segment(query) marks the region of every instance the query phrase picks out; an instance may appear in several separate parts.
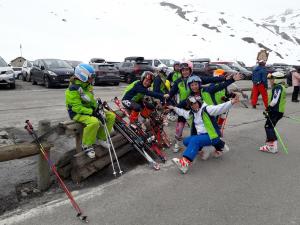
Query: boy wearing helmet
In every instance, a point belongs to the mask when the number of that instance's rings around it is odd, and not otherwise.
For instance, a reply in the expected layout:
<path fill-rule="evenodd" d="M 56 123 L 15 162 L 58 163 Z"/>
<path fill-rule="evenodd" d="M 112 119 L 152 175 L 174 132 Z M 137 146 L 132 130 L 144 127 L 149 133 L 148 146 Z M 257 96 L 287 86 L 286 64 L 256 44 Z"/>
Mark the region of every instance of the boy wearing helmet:
<path fill-rule="evenodd" d="M 286 90 L 285 83 L 283 79 L 285 78 L 284 74 L 281 72 L 275 72 L 273 73 L 268 75 L 272 89 L 269 94 L 269 103 L 265 113 L 264 114 L 267 120 L 264 127 L 265 127 L 266 137 L 266 144 L 258 149 L 261 151 L 271 153 L 276 153 L 278 152 L 277 145 L 277 137 L 274 128 L 278 122 L 283 116 L 285 110 L 286 100 Z"/>
<path fill-rule="evenodd" d="M 179 101 L 181 102 L 187 99 L 190 94 L 190 89 L 187 84 L 187 82 L 188 78 L 192 75 L 193 69 L 193 64 L 189 61 L 180 64 L 181 79 L 180 77 L 173 85 L 169 94 L 171 100 L 177 93 L 179 96 Z M 176 130 L 175 139 L 176 140 L 173 152 L 178 152 L 179 150 L 179 142 L 180 142 L 182 138 L 182 134 L 186 121 L 182 116 L 179 116 L 177 120 L 176 126 Z M 221 82 L 225 80 L 225 78 L 219 77 L 203 77 L 202 80 L 202 84 L 205 84 L 213 82 Z"/>
<path fill-rule="evenodd" d="M 145 95 L 153 97 L 163 101 L 164 98 L 168 98 L 169 96 L 168 94 L 164 94 L 151 91 L 148 90 L 150 87 L 154 79 L 154 75 L 153 73 L 149 71 L 145 71 L 142 75 L 140 80 L 138 80 L 130 84 L 125 90 L 125 91 L 124 95 L 122 99 L 122 103 L 124 107 L 131 110 L 130 118 L 130 123 L 132 123 L 136 122 L 143 107 L 143 103 L 142 101 Z M 153 109 L 153 106 L 149 105 L 146 106 L 150 108 L 152 107 Z"/>
<path fill-rule="evenodd" d="M 65 93 L 66 99 L 66 104 L 69 116 L 73 120 L 77 122 L 83 123 L 85 126 L 83 130 L 82 143 L 82 148 L 89 158 L 95 158 L 95 153 L 93 145 L 98 137 L 100 145 L 107 148 L 109 147 L 106 141 L 106 137 L 103 125 L 101 123 L 98 118 L 99 114 L 96 110 L 98 104 L 94 97 L 93 88 L 92 84 L 94 79 L 95 73 L 94 68 L 88 64 L 79 64 L 75 69 L 75 76 L 71 78 L 69 86 Z M 109 132 L 111 131 L 115 120 L 115 114 L 106 111 L 104 117 Z"/>
<path fill-rule="evenodd" d="M 184 152 L 182 158 L 173 158 L 172 161 L 184 175 L 188 170 L 199 151 L 205 146 L 209 146 L 211 145 L 216 146 L 220 149 L 224 148 L 225 143 L 220 139 L 220 131 L 218 126 L 215 120 L 215 116 L 222 114 L 229 110 L 233 105 L 239 101 L 238 95 L 230 101 L 217 105 L 208 105 L 202 102 L 200 97 L 190 96 L 188 100 L 191 110 L 186 110 L 182 109 L 172 106 L 168 106 L 169 108 L 174 110 L 177 114 L 184 117 L 188 122 L 191 128 L 191 133 L 194 134 L 184 139 L 183 143 L 186 147 Z"/>

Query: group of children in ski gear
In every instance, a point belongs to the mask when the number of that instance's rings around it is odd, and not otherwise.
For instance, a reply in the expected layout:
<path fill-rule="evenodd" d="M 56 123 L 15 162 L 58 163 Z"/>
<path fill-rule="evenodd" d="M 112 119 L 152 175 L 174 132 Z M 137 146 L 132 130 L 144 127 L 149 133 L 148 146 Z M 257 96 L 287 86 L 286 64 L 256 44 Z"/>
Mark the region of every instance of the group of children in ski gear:
<path fill-rule="evenodd" d="M 225 115 L 233 105 L 239 102 L 239 95 L 228 92 L 227 87 L 234 82 L 243 78 L 240 74 L 226 74 L 224 70 L 216 70 L 213 77 L 200 77 L 193 75 L 193 64 L 189 61 L 181 63 L 174 62 L 174 71 L 168 74 L 167 67 L 159 67 L 155 74 L 149 71 L 143 73 L 140 80 L 135 81 L 127 86 L 122 99 L 122 103 L 125 108 L 130 111 L 129 119 L 131 124 L 144 121 L 147 114 L 147 110 L 155 107 L 142 100 L 145 96 L 149 96 L 159 100 L 161 104 L 168 102 L 168 108 L 178 114 L 178 119 L 176 124 L 174 152 L 179 152 L 179 144 L 182 139 L 182 132 L 187 122 L 191 131 L 190 136 L 183 139 L 183 143 L 186 147 L 181 158 L 173 158 L 172 161 L 182 173 L 186 173 L 200 150 L 202 153 L 201 158 L 206 160 L 207 156 L 203 150 L 204 146 L 214 146 L 213 156 L 218 157 L 228 150 L 225 143 L 222 139 L 221 127 L 223 126 L 226 119 Z M 111 131 L 115 120 L 115 115 L 111 112 L 106 111 L 100 115 L 96 110 L 98 105 L 93 93 L 93 84 L 94 68 L 87 64 L 79 64 L 75 70 L 75 76 L 71 79 L 70 84 L 66 92 L 66 104 L 69 115 L 72 120 L 83 123 L 85 126 L 83 131 L 82 146 L 83 150 L 89 157 L 94 158 L 95 153 L 92 147 L 98 137 L 103 146 L 107 145 L 103 126 L 99 118 L 105 119 L 109 132 Z M 278 121 L 282 118 L 285 108 L 285 87 L 282 82 L 283 74 L 279 72 L 269 75 L 272 90 L 269 97 L 269 104 L 266 105 L 266 122 L 265 129 L 267 138 L 266 144 L 260 148 L 261 151 L 275 153 L 277 152 L 277 138 L 274 129 Z M 260 89 L 257 85 L 262 85 L 266 87 L 264 78 L 265 74 L 265 69 L 257 70 L 257 77 L 253 78 L 255 88 Z M 173 99 L 178 96 L 179 104 Z M 263 62 L 259 62 L 263 68 Z M 253 100 L 252 104 L 257 104 Z"/>

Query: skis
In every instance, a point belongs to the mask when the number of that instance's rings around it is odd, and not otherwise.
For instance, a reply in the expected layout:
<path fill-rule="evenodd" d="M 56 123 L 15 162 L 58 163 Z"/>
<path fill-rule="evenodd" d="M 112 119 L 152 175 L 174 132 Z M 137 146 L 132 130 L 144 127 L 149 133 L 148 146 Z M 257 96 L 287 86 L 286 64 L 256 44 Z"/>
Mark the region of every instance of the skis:
<path fill-rule="evenodd" d="M 139 137 L 136 132 L 132 129 L 135 129 L 127 123 L 124 119 L 113 111 L 108 105 L 109 104 L 104 104 L 105 108 L 110 111 L 116 114 L 116 120 L 114 126 L 133 146 L 147 161 L 152 168 L 156 170 L 160 170 L 160 166 L 147 152 L 147 145 L 140 135 Z"/>

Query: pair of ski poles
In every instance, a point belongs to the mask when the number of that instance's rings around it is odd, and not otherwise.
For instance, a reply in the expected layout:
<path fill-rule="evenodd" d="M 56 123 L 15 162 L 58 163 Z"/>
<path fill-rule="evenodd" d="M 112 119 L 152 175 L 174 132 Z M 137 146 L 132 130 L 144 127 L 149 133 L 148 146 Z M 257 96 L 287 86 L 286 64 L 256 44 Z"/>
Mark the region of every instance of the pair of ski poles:
<path fill-rule="evenodd" d="M 118 157 L 115 150 L 111 137 L 107 127 L 106 121 L 104 117 L 105 113 L 103 108 L 103 104 L 106 104 L 105 102 L 103 103 L 102 102 L 98 100 L 98 109 L 99 111 L 102 116 L 102 118 L 98 118 L 103 124 L 104 129 L 106 137 L 106 139 L 108 142 L 108 149 L 110 158 L 113 171 L 113 174 L 116 178 L 117 173 L 114 164 L 114 159 L 113 161 L 112 151 L 114 156 L 114 157 L 117 163 L 118 171 L 119 169 L 119 173 L 121 176 L 123 172 L 120 166 L 119 162 Z"/>
<path fill-rule="evenodd" d="M 28 120 L 25 121 L 26 124 L 24 128 L 25 128 L 32 137 L 37 145 L 43 156 L 48 163 L 49 166 L 52 170 L 55 175 L 60 186 L 63 190 L 69 199 L 72 205 L 77 213 L 77 217 L 81 220 L 87 223 L 88 223 L 87 216 L 83 215 L 83 213 L 82 211 L 76 202 L 70 191 L 69 191 L 67 187 L 59 175 L 56 168 L 54 164 L 48 156 L 46 151 L 40 141 L 30 121 Z"/>

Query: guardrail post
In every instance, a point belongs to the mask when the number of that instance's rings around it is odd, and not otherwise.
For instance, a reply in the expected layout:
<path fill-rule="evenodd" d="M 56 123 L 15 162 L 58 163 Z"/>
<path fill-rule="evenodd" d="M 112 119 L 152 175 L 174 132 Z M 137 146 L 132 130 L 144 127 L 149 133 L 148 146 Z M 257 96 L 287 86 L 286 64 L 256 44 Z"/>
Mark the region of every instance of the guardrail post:
<path fill-rule="evenodd" d="M 50 184 L 50 168 L 47 161 L 45 159 L 42 154 L 41 152 L 38 157 L 38 172 L 37 179 L 38 189 L 42 191 L 46 190 L 49 188 Z M 51 125 L 49 120 L 40 120 L 38 126 L 38 135 L 40 136 L 45 133 L 49 131 L 51 129 Z M 48 156 L 50 159 L 50 153 L 49 149 L 45 149 Z"/>

